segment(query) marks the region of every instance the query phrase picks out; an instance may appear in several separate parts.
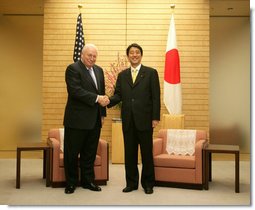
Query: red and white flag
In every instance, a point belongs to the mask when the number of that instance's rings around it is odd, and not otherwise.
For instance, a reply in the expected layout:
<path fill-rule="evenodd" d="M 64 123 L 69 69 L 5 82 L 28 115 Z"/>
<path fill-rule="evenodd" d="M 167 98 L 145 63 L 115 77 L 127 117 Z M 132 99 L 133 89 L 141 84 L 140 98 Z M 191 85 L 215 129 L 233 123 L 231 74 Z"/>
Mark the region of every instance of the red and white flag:
<path fill-rule="evenodd" d="M 172 15 L 169 30 L 166 50 L 165 61 L 164 83 L 164 103 L 168 111 L 171 115 L 177 115 L 182 113 L 182 94 L 181 90 L 180 71 L 180 64 L 179 55 L 177 47 L 176 36 L 174 17 L 173 13 Z"/>

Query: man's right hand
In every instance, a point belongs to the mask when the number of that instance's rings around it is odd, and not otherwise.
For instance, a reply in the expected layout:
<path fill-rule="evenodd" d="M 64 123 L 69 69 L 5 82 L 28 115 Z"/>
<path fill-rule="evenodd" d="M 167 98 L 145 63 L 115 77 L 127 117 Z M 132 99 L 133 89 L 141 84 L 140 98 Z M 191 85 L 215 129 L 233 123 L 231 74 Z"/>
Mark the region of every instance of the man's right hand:
<path fill-rule="evenodd" d="M 110 102 L 109 98 L 107 97 L 109 96 L 103 95 L 99 95 L 98 99 L 98 103 L 102 106 L 104 107 L 108 105 Z"/>

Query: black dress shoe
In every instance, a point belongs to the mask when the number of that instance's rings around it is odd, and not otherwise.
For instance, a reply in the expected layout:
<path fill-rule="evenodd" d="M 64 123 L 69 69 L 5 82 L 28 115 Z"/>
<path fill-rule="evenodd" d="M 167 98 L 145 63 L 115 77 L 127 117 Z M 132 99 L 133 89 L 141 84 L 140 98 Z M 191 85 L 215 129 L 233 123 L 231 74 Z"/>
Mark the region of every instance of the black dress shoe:
<path fill-rule="evenodd" d="M 71 194 L 74 193 L 75 189 L 75 186 L 67 186 L 65 189 L 65 193 L 67 194 Z"/>
<path fill-rule="evenodd" d="M 89 189 L 93 191 L 101 191 L 101 188 L 98 186 L 92 183 L 88 183 L 90 184 L 83 184 L 82 187 L 86 189 Z"/>
<path fill-rule="evenodd" d="M 130 191 L 136 190 L 139 188 L 137 187 L 132 187 L 128 186 L 126 187 L 121 191 L 126 193 L 128 192 L 132 192 Z"/>
<path fill-rule="evenodd" d="M 153 192 L 153 188 L 148 187 L 144 189 L 146 195 L 147 194 L 152 194 Z"/>

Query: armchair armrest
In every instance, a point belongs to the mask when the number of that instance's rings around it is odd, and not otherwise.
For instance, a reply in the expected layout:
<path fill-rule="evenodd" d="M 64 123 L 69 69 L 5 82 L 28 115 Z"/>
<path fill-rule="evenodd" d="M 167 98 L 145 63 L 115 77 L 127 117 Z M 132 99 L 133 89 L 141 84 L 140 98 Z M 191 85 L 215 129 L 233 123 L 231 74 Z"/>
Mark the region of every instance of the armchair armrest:
<path fill-rule="evenodd" d="M 59 147 L 60 150 L 60 144 L 59 140 L 55 139 L 57 138 L 49 137 L 47 140 L 48 143 L 54 147 L 54 148 Z"/>
<path fill-rule="evenodd" d="M 102 139 L 99 139 L 98 147 L 97 151 L 97 155 L 100 155 L 101 157 L 102 163 L 102 174 L 103 172 L 102 176 L 106 178 L 108 181 L 109 177 L 109 172 L 108 174 L 109 170 L 108 168 L 109 166 L 109 154 L 108 156 L 109 150 L 109 145 L 107 141 Z M 107 168 L 107 170 L 104 170 L 103 168 Z"/>
<path fill-rule="evenodd" d="M 153 156 L 155 156 L 163 153 L 163 151 L 161 150 L 163 150 L 162 146 L 163 148 L 163 139 L 161 138 L 155 138 L 153 141 Z"/>
<path fill-rule="evenodd" d="M 107 148 L 108 144 L 106 140 L 100 139 L 99 140 L 97 151 L 97 154 L 101 156 L 106 156 L 107 154 Z"/>
<path fill-rule="evenodd" d="M 54 152 L 54 153 L 58 153 L 59 156 L 60 150 L 60 144 L 59 140 L 58 140 L 55 138 L 50 137 L 47 141 L 49 145 L 53 148 Z"/>
<path fill-rule="evenodd" d="M 52 155 L 51 170 L 53 174 L 50 176 L 54 176 L 52 177 L 58 176 L 55 174 L 59 171 L 60 159 L 60 142 L 55 138 L 50 137 L 47 141 L 50 146 L 51 146 L 52 150 Z"/>
<path fill-rule="evenodd" d="M 202 153 L 203 149 L 207 143 L 207 140 L 200 140 L 196 142 L 195 147 L 195 163 L 196 173 L 197 171 L 196 176 L 196 180 L 199 180 L 202 184 L 202 166 L 203 168 L 202 161 L 202 155 L 203 157 Z"/>

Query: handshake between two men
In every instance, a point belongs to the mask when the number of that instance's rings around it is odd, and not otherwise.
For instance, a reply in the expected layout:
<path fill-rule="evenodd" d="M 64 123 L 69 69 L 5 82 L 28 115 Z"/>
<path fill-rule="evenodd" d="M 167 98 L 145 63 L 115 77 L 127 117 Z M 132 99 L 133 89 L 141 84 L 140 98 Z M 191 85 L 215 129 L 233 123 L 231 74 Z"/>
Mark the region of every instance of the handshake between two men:
<path fill-rule="evenodd" d="M 107 106 L 110 102 L 109 97 L 105 95 L 99 95 L 98 98 L 98 103 L 103 107 Z"/>

